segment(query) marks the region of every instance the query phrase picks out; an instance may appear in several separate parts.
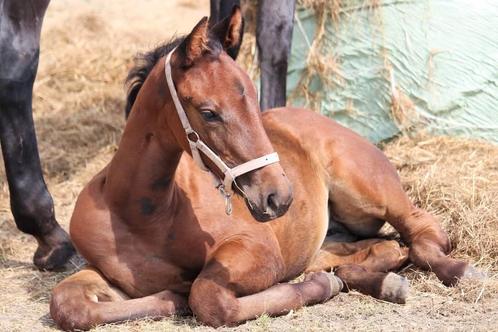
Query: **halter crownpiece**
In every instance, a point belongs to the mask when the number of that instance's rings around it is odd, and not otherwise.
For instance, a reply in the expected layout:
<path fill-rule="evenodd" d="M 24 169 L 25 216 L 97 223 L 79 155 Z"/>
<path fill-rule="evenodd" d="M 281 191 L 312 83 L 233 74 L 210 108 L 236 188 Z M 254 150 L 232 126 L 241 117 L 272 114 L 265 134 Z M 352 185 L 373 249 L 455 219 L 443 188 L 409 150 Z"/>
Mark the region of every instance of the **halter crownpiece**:
<path fill-rule="evenodd" d="M 166 56 L 165 63 L 165 73 L 167 84 L 179 118 L 185 131 L 186 136 L 191 152 L 193 158 L 198 167 L 205 171 L 210 172 L 215 179 L 217 188 L 223 196 L 225 200 L 225 211 L 229 216 L 232 212 L 231 198 L 233 194 L 232 185 L 236 178 L 239 176 L 271 164 L 279 162 L 278 154 L 274 152 L 255 159 L 253 159 L 232 168 L 228 167 L 222 159 L 202 141 L 199 135 L 191 126 L 185 111 L 178 97 L 172 77 L 170 60 L 172 53 L 177 49 L 175 48 Z M 203 162 L 201 156 L 201 152 L 210 160 L 215 164 L 224 175 L 223 180 L 213 175 Z"/>

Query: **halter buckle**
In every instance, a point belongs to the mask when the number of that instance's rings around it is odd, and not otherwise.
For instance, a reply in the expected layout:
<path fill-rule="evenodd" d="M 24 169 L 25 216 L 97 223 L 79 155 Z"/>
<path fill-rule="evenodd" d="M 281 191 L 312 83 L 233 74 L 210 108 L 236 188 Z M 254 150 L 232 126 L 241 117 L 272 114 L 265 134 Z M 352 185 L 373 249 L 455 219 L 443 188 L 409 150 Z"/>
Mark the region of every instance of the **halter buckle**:
<path fill-rule="evenodd" d="M 224 197 L 225 203 L 225 211 L 227 215 L 231 215 L 232 213 L 233 208 L 232 207 L 232 195 L 228 192 L 225 190 L 225 186 L 222 184 L 220 184 L 217 188 L 220 192 L 223 197 Z"/>

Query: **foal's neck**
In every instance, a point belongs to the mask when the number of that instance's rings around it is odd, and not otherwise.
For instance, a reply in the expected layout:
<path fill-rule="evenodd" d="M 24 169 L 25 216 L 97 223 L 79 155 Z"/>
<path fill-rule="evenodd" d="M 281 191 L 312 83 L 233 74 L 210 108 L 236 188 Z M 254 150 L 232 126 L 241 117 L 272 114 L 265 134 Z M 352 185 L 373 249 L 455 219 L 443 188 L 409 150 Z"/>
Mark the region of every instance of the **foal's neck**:
<path fill-rule="evenodd" d="M 149 75 L 136 99 L 125 128 L 118 150 L 108 167 L 106 180 L 105 197 L 112 210 L 129 221 L 153 218 L 160 213 L 164 218 L 164 213 L 173 212 L 172 205 L 174 205 L 176 189 L 174 177 L 182 152 L 168 124 L 173 116 L 174 108 L 163 73 L 164 65 L 160 63 Z"/>

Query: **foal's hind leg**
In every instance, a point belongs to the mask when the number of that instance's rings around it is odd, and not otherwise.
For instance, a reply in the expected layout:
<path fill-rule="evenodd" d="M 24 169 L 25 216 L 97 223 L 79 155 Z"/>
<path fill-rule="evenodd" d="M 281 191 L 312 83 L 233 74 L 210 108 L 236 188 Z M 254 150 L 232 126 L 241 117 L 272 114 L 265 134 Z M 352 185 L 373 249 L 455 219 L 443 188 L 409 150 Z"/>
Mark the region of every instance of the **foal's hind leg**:
<path fill-rule="evenodd" d="M 131 299 L 118 289 L 110 285 L 104 277 L 94 269 L 88 268 L 77 273 L 65 279 L 56 286 L 53 291 L 50 306 L 50 313 L 58 327 L 64 330 L 86 330 L 101 324 L 132 320 L 146 317 L 155 318 L 187 313 L 188 309 L 186 298 L 167 290 L 141 298 Z"/>
<path fill-rule="evenodd" d="M 442 228 L 439 222 L 434 216 L 423 210 L 414 206 L 402 188 L 399 178 L 393 168 L 392 172 L 385 172 L 382 185 L 377 187 L 376 196 L 384 198 L 380 202 L 383 208 L 377 210 L 383 212 L 375 217 L 388 221 L 400 234 L 404 242 L 410 247 L 409 258 L 417 267 L 433 271 L 440 280 L 447 286 L 455 285 L 459 279 L 466 277 L 473 277 L 482 278 L 483 274 L 464 261 L 452 258 L 448 256 L 451 250 L 451 245 L 447 234 Z M 376 199 L 365 194 L 364 198 L 376 203 Z"/>
<path fill-rule="evenodd" d="M 424 269 L 432 270 L 445 285 L 454 285 L 461 277 L 478 275 L 475 269 L 465 262 L 448 257 L 451 247 L 447 234 L 443 230 L 437 220 L 427 212 L 413 206 L 403 189 L 396 171 L 381 152 L 370 146 L 364 146 L 362 154 L 347 155 L 342 159 L 335 162 L 329 170 L 332 179 L 339 179 L 331 184 L 331 199 L 335 213 L 347 228 L 356 233 L 368 228 L 369 225 L 377 226 L 375 220 L 387 220 L 401 235 L 404 242 L 410 247 L 409 258 L 416 265 Z M 369 235 L 377 228 L 372 226 Z"/>
<path fill-rule="evenodd" d="M 386 272 L 396 270 L 406 262 L 408 258 L 408 248 L 400 246 L 397 241 L 377 238 L 359 241 L 350 243 L 346 242 L 340 242 L 330 241 L 327 237 L 319 253 L 310 266 L 307 271 L 331 270 L 335 267 L 346 264 L 355 264 L 360 265 L 371 271 Z"/>
<path fill-rule="evenodd" d="M 451 245 L 448 236 L 434 216 L 423 210 L 415 207 L 409 203 L 402 209 L 398 206 L 388 206 L 386 219 L 399 231 L 403 239 L 410 247 L 410 260 L 417 266 L 424 269 L 433 271 L 440 280 L 447 286 L 455 285 L 459 279 L 468 277 L 473 278 L 481 278 L 485 275 L 466 262 L 446 256 L 451 252 Z"/>
<path fill-rule="evenodd" d="M 336 268 L 335 273 L 345 284 L 345 290 L 351 289 L 355 289 L 365 294 L 384 300 L 397 303 L 405 303 L 408 290 L 408 283 L 407 279 L 389 271 L 395 271 L 407 261 L 408 257 L 408 249 L 400 247 L 398 242 L 381 239 L 369 239 L 351 243 L 337 242 L 326 240 L 319 253 L 307 271 L 308 272 L 324 270 L 330 270 Z"/>

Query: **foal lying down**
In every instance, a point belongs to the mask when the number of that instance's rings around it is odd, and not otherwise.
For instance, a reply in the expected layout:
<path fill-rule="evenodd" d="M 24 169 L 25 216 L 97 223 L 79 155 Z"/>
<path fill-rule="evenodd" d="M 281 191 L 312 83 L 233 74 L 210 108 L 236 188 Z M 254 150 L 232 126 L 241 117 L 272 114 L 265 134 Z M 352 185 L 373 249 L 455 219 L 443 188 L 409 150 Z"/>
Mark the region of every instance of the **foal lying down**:
<path fill-rule="evenodd" d="M 213 326 L 234 325 L 264 314 L 279 315 L 300 307 L 326 301 L 342 290 L 354 289 L 377 298 L 398 303 L 405 303 L 408 281 L 394 272 L 409 261 L 423 269 L 432 270 L 445 285 L 454 285 L 462 277 L 479 276 L 478 272 L 467 263 L 447 256 L 450 251 L 448 237 L 434 217 L 413 205 L 403 191 L 397 173 L 381 151 L 359 136 L 329 119 L 304 109 L 282 108 L 260 113 L 255 88 L 246 74 L 225 52 L 240 44 L 242 24 L 241 11 L 237 7 L 229 17 L 211 28 L 204 17 L 189 34 L 147 54 L 145 63 L 130 72 L 131 87 L 128 99 L 132 109 L 117 152 L 109 165 L 93 178 L 80 194 L 71 220 L 70 233 L 76 247 L 88 262 L 89 267 L 63 280 L 53 290 L 49 312 L 61 329 L 87 329 L 100 324 L 140 318 L 192 314 L 202 323 Z M 326 237 L 330 221 L 362 240 L 345 244 Z M 400 233 L 406 247 L 375 236 L 386 221 Z M 301 283 L 286 283 L 304 272 L 307 276 Z"/>

